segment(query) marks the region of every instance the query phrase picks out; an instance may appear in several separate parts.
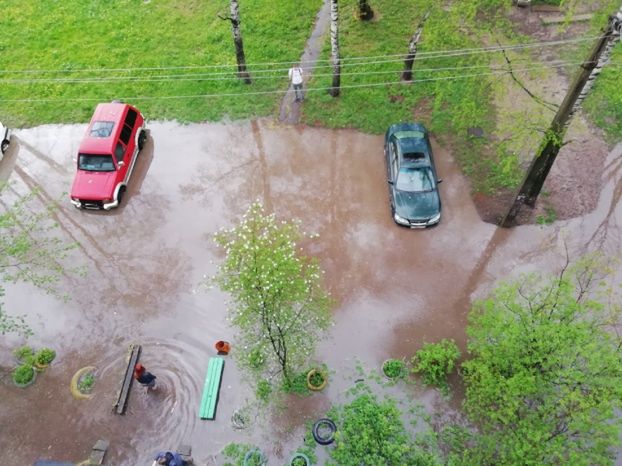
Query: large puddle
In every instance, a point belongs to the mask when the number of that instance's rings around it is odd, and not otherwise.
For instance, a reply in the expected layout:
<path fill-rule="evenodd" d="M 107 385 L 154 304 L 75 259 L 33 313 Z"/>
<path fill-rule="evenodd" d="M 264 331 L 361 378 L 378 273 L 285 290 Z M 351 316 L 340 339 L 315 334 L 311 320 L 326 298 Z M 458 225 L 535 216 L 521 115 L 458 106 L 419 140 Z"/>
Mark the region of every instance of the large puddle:
<path fill-rule="evenodd" d="M 270 464 L 283 464 L 301 440 L 304 421 L 317 418 L 354 383 L 356 365 L 371 371 L 389 357 L 411 357 L 423 342 L 452 337 L 465 347 L 465 318 L 472 298 L 485 294 L 497 280 L 525 271 L 552 270 L 564 261 L 565 243 L 573 258 L 596 248 L 617 256 L 620 246 L 622 145 L 608 156 L 598 208 L 586 216 L 548 226 L 527 226 L 505 231 L 481 222 L 470 199 L 469 188 L 451 157 L 440 146 L 434 145 L 440 175 L 444 217 L 439 226 L 425 231 L 411 231 L 396 226 L 390 217 L 381 138 L 352 131 L 285 127 L 268 120 L 221 124 L 150 123 L 151 136 L 140 157 L 121 208 L 107 213 L 75 210 L 66 198 L 74 174 L 74 156 L 85 125 L 45 126 L 16 132 L 15 143 L 0 164 L 0 176 L 9 177 L 13 192 L 37 187 L 40 204 L 62 199 L 57 215 L 62 237 L 79 245 L 71 256 L 73 265 L 84 267 L 86 276 L 66 276 L 60 285 L 72 298 L 66 303 L 25 284 L 8 286 L 5 304 L 12 313 L 25 313 L 35 332 L 31 344 L 56 348 L 58 359 L 27 390 L 11 386 L 9 372 L 3 372 L 0 387 L 0 446 L 4 465 L 24 466 L 39 458 L 77 461 L 85 459 L 97 439 L 110 440 L 107 464 L 129 466 L 149 464 L 153 451 L 190 443 L 197 464 L 216 464 L 214 457 L 229 441 L 256 443 L 270 455 Z M 229 355 L 226 363 L 216 421 L 199 421 L 198 410 L 208 358 L 214 355 L 213 342 L 222 339 L 235 340 L 226 320 L 227 297 L 217 290 L 199 286 L 204 275 L 211 276 L 222 257 L 210 237 L 220 228 L 233 226 L 251 202 L 258 199 L 281 219 L 300 218 L 306 230 L 321 236 L 306 246 L 306 252 L 319 258 L 326 273 L 326 285 L 337 302 L 333 312 L 335 325 L 319 347 L 316 359 L 327 363 L 333 375 L 326 391 L 305 399 L 290 398 L 284 406 L 258 416 L 248 430 L 235 431 L 229 421 L 234 410 L 248 405 L 254 396 Z M 128 346 L 134 342 L 143 345 L 142 362 L 159 377 L 160 391 L 148 394 L 134 386 L 125 416 L 115 415 L 112 407 L 125 365 Z M 97 367 L 97 382 L 92 400 L 74 400 L 68 387 L 74 371 L 89 364 Z M 0 343 L 0 366 L 12 366 L 10 349 L 20 342 L 11 336 Z M 420 387 L 408 387 L 413 396 L 430 403 L 433 396 Z"/>

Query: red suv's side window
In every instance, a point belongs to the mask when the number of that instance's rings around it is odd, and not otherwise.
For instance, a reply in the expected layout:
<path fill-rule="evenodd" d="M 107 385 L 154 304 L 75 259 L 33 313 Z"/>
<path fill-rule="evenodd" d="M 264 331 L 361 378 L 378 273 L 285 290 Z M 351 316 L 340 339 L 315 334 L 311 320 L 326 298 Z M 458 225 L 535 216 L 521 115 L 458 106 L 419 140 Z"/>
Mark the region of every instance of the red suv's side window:
<path fill-rule="evenodd" d="M 117 160 L 117 162 L 123 161 L 125 153 L 125 148 L 121 141 L 118 141 L 115 148 L 115 156 Z"/>
<path fill-rule="evenodd" d="M 129 143 L 132 131 L 131 127 L 124 125 L 121 131 L 120 139 L 121 139 L 126 146 Z"/>
<path fill-rule="evenodd" d="M 131 130 L 134 127 L 137 116 L 137 112 L 130 108 L 127 113 L 125 121 L 125 124 L 129 126 Z"/>

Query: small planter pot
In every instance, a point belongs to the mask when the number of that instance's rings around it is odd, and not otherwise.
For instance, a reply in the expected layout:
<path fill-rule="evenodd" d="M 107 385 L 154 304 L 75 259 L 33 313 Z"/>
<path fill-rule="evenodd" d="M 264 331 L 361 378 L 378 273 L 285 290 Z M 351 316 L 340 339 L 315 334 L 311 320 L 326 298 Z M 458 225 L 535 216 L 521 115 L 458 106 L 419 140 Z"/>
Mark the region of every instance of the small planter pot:
<path fill-rule="evenodd" d="M 81 392 L 78 387 L 78 383 L 86 374 L 95 372 L 95 366 L 86 366 L 77 371 L 73 376 L 70 383 L 70 390 L 75 399 L 90 399 L 93 395 L 90 393 L 86 394 Z"/>
<path fill-rule="evenodd" d="M 313 369 L 308 372 L 306 379 L 308 389 L 314 391 L 319 391 L 325 388 L 328 381 L 328 377 L 326 373 L 318 369 Z"/>
<path fill-rule="evenodd" d="M 34 362 L 33 365 L 34 370 L 37 372 L 42 372 L 47 368 L 49 367 L 49 364 L 40 364 L 36 362 Z"/>
<path fill-rule="evenodd" d="M 310 466 L 311 462 L 308 456 L 302 453 L 297 453 L 292 456 L 292 457 L 290 461 L 290 466 Z"/>
<path fill-rule="evenodd" d="M 386 377 L 391 380 L 395 380 L 404 377 L 406 374 L 406 365 L 403 360 L 395 359 L 388 359 L 383 362 L 382 367 L 382 371 L 385 376 Z"/>
<path fill-rule="evenodd" d="M 31 385 L 35 382 L 37 374 L 33 367 L 33 374 L 31 380 L 25 383 L 19 383 L 17 382 L 12 378 L 14 385 L 18 387 L 23 388 L 27 387 Z"/>

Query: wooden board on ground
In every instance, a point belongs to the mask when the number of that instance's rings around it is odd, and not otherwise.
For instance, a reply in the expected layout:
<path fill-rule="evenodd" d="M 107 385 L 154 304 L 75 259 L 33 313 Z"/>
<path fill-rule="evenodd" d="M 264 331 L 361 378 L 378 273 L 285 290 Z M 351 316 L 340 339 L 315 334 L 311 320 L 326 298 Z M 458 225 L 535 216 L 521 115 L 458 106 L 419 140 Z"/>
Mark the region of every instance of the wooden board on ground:
<path fill-rule="evenodd" d="M 213 357 L 209 359 L 208 365 L 199 412 L 199 418 L 204 419 L 213 420 L 215 416 L 221 382 L 224 365 L 224 359 L 220 357 Z"/>
<path fill-rule="evenodd" d="M 124 414 L 126 407 L 129 394 L 133 379 L 134 366 L 138 361 L 141 350 L 141 345 L 130 345 L 130 357 L 122 381 L 121 389 L 118 397 L 114 405 L 117 414 Z"/>

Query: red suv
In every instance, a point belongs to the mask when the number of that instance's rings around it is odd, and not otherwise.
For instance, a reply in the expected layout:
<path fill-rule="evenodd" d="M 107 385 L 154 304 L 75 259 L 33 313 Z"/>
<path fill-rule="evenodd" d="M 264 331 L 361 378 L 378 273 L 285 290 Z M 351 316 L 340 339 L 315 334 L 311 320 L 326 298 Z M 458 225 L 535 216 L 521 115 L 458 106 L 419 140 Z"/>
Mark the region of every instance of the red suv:
<path fill-rule="evenodd" d="M 77 170 L 71 190 L 71 201 L 77 208 L 100 209 L 108 210 L 118 206 L 133 170 L 138 153 L 143 148 L 147 137 L 143 115 L 133 106 L 118 102 L 98 104 L 79 148 L 77 163 Z"/>

